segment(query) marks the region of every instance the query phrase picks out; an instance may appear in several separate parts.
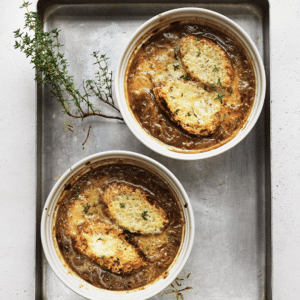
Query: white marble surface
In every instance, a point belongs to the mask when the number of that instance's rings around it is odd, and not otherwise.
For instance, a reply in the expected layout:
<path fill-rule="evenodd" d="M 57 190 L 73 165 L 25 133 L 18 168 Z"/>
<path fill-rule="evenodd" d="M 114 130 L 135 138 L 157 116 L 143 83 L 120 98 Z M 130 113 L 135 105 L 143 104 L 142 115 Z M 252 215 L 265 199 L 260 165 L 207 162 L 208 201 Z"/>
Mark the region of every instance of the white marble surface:
<path fill-rule="evenodd" d="M 14 40 L 12 32 L 23 25 L 23 11 L 17 9 L 23 1 L 17 0 L 2 2 L 0 16 L 1 40 L 0 63 L 1 103 L 2 113 L 0 117 L 1 147 L 2 156 L 0 160 L 1 190 L 1 202 L 0 235 L 1 239 L 0 254 L 0 299 L 34 299 L 35 237 L 35 177 L 36 101 L 34 77 L 34 71 L 28 61 L 23 54 L 13 49 Z M 273 300 L 298 300 L 300 292 L 300 253 L 300 220 L 299 216 L 300 206 L 300 101 L 297 95 L 300 76 L 300 43 L 299 39 L 300 19 L 300 0 L 270 0 L 271 20 L 271 92 L 272 196 L 273 263 Z M 32 3 L 36 5 L 36 0 Z"/>

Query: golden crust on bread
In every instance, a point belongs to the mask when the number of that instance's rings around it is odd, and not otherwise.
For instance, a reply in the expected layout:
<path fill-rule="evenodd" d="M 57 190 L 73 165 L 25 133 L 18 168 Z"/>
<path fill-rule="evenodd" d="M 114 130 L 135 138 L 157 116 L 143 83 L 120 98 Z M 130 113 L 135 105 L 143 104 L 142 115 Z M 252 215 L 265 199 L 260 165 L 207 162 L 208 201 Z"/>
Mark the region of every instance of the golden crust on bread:
<path fill-rule="evenodd" d="M 156 261 L 164 256 L 164 251 L 160 251 L 164 246 L 170 242 L 170 240 L 167 235 L 167 231 L 165 231 L 159 234 L 151 234 L 141 235 L 137 237 L 134 238 L 134 241 L 144 254 L 147 260 L 151 262 L 152 262 Z"/>
<path fill-rule="evenodd" d="M 205 136 L 214 133 L 220 125 L 220 113 L 222 98 L 222 94 L 219 92 L 208 92 L 197 86 L 196 83 L 184 80 L 178 79 L 173 81 L 169 81 L 162 87 L 158 87 L 154 88 L 154 93 L 157 101 L 160 106 L 168 115 L 173 122 L 189 133 L 198 136 Z"/>
<path fill-rule="evenodd" d="M 179 58 L 179 52 L 172 48 L 168 50 L 164 48 L 155 50 L 155 55 L 151 56 L 151 61 L 150 59 L 151 66 L 154 72 L 151 73 L 151 76 L 153 84 L 156 85 L 167 80 L 171 80 L 179 77 L 185 74 L 184 68 L 183 68 L 181 60 Z"/>
<path fill-rule="evenodd" d="M 143 189 L 127 183 L 118 183 L 114 182 L 107 187 L 104 192 L 103 200 L 108 207 L 109 212 L 111 216 L 119 226 L 131 232 L 144 234 L 151 233 L 160 233 L 164 227 L 168 222 L 165 211 L 160 207 L 149 202 L 151 195 Z"/>
<path fill-rule="evenodd" d="M 194 80 L 202 83 L 205 85 L 209 86 L 213 85 L 217 87 L 230 88 L 234 75 L 234 70 L 230 61 L 230 60 L 224 50 L 219 45 L 208 39 L 204 38 L 198 39 L 193 36 L 189 36 L 182 39 L 180 45 L 180 50 L 182 62 L 187 73 Z"/>
<path fill-rule="evenodd" d="M 115 228 L 106 222 L 99 220 L 85 221 L 81 226 L 81 229 L 75 237 L 75 246 L 78 250 L 80 252 L 99 264 L 101 266 L 115 273 L 127 273 L 146 265 L 146 263 L 135 247 L 127 242 L 122 234 L 123 231 Z"/>

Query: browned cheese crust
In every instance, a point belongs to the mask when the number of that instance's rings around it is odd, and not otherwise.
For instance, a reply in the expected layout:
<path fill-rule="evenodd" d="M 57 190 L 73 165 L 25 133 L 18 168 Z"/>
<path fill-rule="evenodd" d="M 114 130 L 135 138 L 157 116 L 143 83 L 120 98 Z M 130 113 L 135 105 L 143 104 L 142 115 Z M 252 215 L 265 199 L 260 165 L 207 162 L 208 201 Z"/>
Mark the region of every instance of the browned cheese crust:
<path fill-rule="evenodd" d="M 230 60 L 225 52 L 219 45 L 208 39 L 204 38 L 198 39 L 193 36 L 189 36 L 182 39 L 180 45 L 180 51 L 182 63 L 186 71 L 190 78 L 203 84 L 209 86 L 214 85 L 217 87 L 230 88 L 234 77 L 234 70 L 230 61 Z"/>
<path fill-rule="evenodd" d="M 105 190 L 103 200 L 108 207 L 109 212 L 114 221 L 122 228 L 131 232 L 145 234 L 154 233 L 160 233 L 168 222 L 165 211 L 157 205 L 150 203 L 152 195 L 143 189 L 127 183 L 111 183 Z"/>
<path fill-rule="evenodd" d="M 167 113 L 170 119 L 183 129 L 189 133 L 196 136 L 205 136 L 214 133 L 220 125 L 220 109 L 222 105 L 217 97 L 217 92 L 208 92 L 198 87 L 196 83 L 180 79 L 168 82 L 162 87 L 154 88 L 154 93 L 157 101 L 161 109 Z"/>
<path fill-rule="evenodd" d="M 122 234 L 123 231 L 115 228 L 103 221 L 99 220 L 85 221 L 80 227 L 80 229 L 75 237 L 76 244 L 75 247 L 82 253 L 106 269 L 110 270 L 115 273 L 127 273 L 146 265 L 146 263 L 135 247 L 127 242 Z"/>

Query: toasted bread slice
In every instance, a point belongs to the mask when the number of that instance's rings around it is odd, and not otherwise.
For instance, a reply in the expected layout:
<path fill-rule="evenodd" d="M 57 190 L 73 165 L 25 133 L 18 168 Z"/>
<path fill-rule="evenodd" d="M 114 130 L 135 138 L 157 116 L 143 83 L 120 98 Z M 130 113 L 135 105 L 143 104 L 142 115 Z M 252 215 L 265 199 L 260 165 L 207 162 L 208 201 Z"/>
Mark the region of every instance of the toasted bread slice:
<path fill-rule="evenodd" d="M 146 265 L 146 263 L 135 247 L 127 242 L 122 234 L 122 230 L 114 228 L 106 222 L 99 220 L 91 220 L 83 223 L 81 229 L 75 237 L 75 246 L 80 252 L 99 264 L 101 266 L 115 273 L 127 273 Z"/>
<path fill-rule="evenodd" d="M 119 226 L 131 232 L 144 234 L 151 233 L 160 233 L 164 227 L 168 222 L 165 211 L 160 207 L 149 202 L 151 195 L 142 189 L 127 183 L 111 183 L 104 192 L 103 200 L 107 204 L 109 212 L 111 216 Z"/>
<path fill-rule="evenodd" d="M 182 39 L 180 46 L 181 59 L 186 71 L 193 80 L 198 81 L 208 86 L 213 86 L 226 88 L 230 88 L 234 75 L 234 70 L 229 58 L 223 49 L 211 40 L 204 38 L 198 39 L 193 36 L 189 36 Z"/>
<path fill-rule="evenodd" d="M 152 84 L 150 75 L 154 72 L 152 71 L 151 65 L 147 58 L 147 55 L 144 51 L 142 55 L 138 57 L 136 64 L 137 65 L 135 73 L 130 73 L 128 77 L 128 84 L 129 90 L 138 96 L 142 96 L 146 94 L 152 89 Z"/>
<path fill-rule="evenodd" d="M 219 92 L 208 92 L 197 86 L 196 83 L 184 80 L 175 80 L 173 81 L 169 81 L 162 87 L 158 87 L 154 88 L 154 93 L 157 101 L 161 108 L 169 115 L 170 119 L 183 129 L 189 133 L 198 136 L 205 136 L 216 132 L 220 124 L 220 110 L 223 95 Z"/>
<path fill-rule="evenodd" d="M 78 226 L 79 225 L 83 224 L 87 219 L 92 219 L 99 218 L 99 216 L 102 212 L 101 213 L 101 208 L 95 203 L 83 197 L 81 197 L 77 199 L 70 205 L 68 215 L 67 213 L 68 219 L 68 226 L 70 235 L 73 236 L 77 234 Z"/>
<path fill-rule="evenodd" d="M 137 96 L 144 96 L 152 90 L 153 86 L 149 76 L 142 74 L 138 74 L 129 79 L 129 90 Z"/>
<path fill-rule="evenodd" d="M 170 240 L 167 236 L 167 235 L 165 231 L 159 234 L 152 234 L 140 235 L 133 238 L 133 240 L 135 243 L 141 250 L 144 254 L 147 260 L 151 262 L 155 262 L 156 261 L 164 256 L 164 251 L 160 251 Z"/>
<path fill-rule="evenodd" d="M 151 75 L 152 81 L 154 85 L 156 85 L 167 80 L 172 80 L 179 77 L 184 75 L 185 71 L 183 67 L 180 59 L 178 50 L 162 48 L 155 51 L 155 55 L 151 56 L 151 66 L 154 71 Z"/>
<path fill-rule="evenodd" d="M 101 198 L 101 192 L 97 186 L 101 186 L 101 182 L 106 180 L 106 178 L 102 178 L 101 180 L 95 181 L 90 185 L 83 190 L 78 187 L 77 192 L 68 209 L 67 220 L 67 225 L 71 236 L 77 235 L 77 226 L 82 224 L 85 220 L 97 219 L 101 216 L 102 220 L 106 218 L 103 215 L 102 209 L 103 205 L 100 205 L 99 201 Z"/>

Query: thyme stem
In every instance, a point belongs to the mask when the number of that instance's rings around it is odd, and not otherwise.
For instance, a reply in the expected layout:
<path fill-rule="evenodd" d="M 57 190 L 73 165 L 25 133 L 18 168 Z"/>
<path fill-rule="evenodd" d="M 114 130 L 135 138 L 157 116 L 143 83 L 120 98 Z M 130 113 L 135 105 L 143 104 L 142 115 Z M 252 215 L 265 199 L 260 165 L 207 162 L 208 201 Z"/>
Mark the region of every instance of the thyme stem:
<path fill-rule="evenodd" d="M 112 93 L 112 72 L 108 72 L 108 58 L 104 55 L 99 55 L 98 51 L 92 54 L 97 62 L 93 63 L 100 69 L 96 73 L 96 80 L 89 80 L 83 81 L 83 89 L 86 94 L 82 94 L 76 87 L 73 80 L 73 76 L 68 75 L 68 63 L 65 58 L 65 54 L 60 52 L 61 45 L 58 38 L 60 30 L 56 28 L 49 32 L 45 32 L 43 28 L 44 24 L 39 18 L 38 14 L 29 10 L 30 3 L 23 0 L 23 4 L 20 8 L 26 8 L 25 19 L 25 25 L 26 33 L 20 31 L 20 29 L 14 31 L 15 37 L 15 48 L 26 54 L 26 56 L 31 58 L 31 63 L 35 66 L 38 71 L 35 80 L 40 84 L 44 84 L 45 87 L 50 90 L 51 95 L 63 106 L 63 112 L 71 117 L 83 119 L 90 116 L 98 116 L 109 119 L 115 119 L 123 121 L 123 117 L 105 114 L 95 108 L 93 103 L 90 101 L 90 97 L 95 96 L 100 100 L 120 113 L 120 111 L 115 105 Z M 94 93 L 88 94 L 87 88 Z"/>

